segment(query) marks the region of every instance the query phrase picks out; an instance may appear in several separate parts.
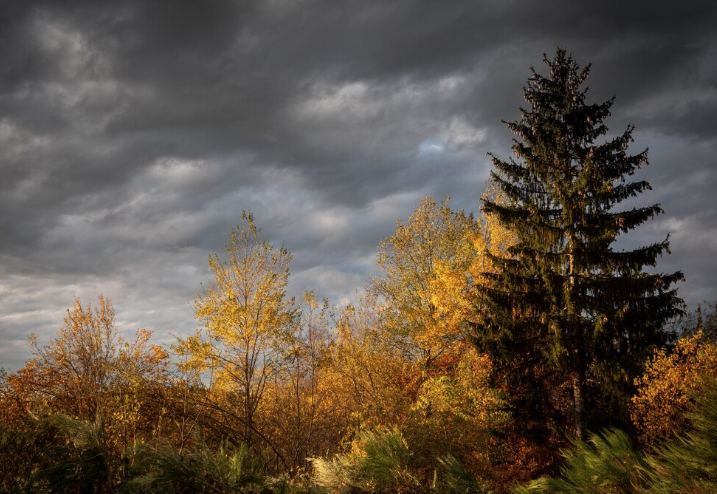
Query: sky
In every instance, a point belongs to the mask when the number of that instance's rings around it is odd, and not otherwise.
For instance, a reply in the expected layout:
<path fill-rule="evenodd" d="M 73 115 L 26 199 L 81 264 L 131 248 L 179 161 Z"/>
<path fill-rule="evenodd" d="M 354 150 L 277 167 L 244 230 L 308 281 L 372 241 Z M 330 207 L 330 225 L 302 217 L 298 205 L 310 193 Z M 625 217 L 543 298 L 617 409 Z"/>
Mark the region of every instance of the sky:
<path fill-rule="evenodd" d="M 591 63 L 589 103 L 616 97 L 607 125 L 614 136 L 634 124 L 633 155 L 649 147 L 650 164 L 634 177 L 649 181 L 654 189 L 635 200 L 642 205 L 660 203 L 665 213 L 624 237 L 623 246 L 647 245 L 670 235 L 672 254 L 659 259 L 658 272 L 682 270 L 687 280 L 678 289 L 690 308 L 717 295 L 717 1 L 656 2 L 604 0 L 599 2 L 490 0 L 413 1 L 331 0 L 68 0 L 62 1 L 0 0 L 0 364 L 12 372 L 30 357 L 28 338 L 32 332 L 46 343 L 62 325 L 65 312 L 77 297 L 87 304 L 102 294 L 113 300 L 119 328 L 126 337 L 139 328 L 151 329 L 156 343 L 168 343 L 198 327 L 191 304 L 202 283 L 210 280 L 207 255 L 220 251 L 243 210 L 251 210 L 265 238 L 292 251 L 290 291 L 294 295 L 308 289 L 340 306 L 354 299 L 375 269 L 377 244 L 394 231 L 397 218 L 405 220 L 424 196 L 450 197 L 452 207 L 476 212 L 491 166 L 487 153 L 509 157 L 512 136 L 502 121 L 517 120 L 531 66 L 545 74 L 540 60 L 562 46 L 583 66 Z"/>

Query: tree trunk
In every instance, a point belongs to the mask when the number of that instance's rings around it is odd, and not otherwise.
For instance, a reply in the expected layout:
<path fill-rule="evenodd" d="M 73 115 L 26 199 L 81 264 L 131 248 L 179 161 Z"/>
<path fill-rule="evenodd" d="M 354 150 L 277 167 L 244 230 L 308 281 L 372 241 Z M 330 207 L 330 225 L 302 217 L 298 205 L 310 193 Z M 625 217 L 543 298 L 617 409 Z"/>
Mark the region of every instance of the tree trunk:
<path fill-rule="evenodd" d="M 576 275 L 574 247 L 576 243 L 574 232 L 571 231 L 569 235 L 568 252 L 568 277 L 569 289 L 568 291 L 570 299 L 568 306 L 568 318 L 570 331 L 574 339 L 572 383 L 576 434 L 579 440 L 584 440 L 585 434 L 585 382 L 586 378 L 584 348 L 584 337 L 583 330 L 579 315 L 576 306 L 576 286 L 575 277 Z"/>
<path fill-rule="evenodd" d="M 575 426 L 577 438 L 581 441 L 585 439 L 585 384 L 586 376 L 584 358 L 582 350 L 576 350 L 574 370 L 572 379 L 575 420 Z"/>

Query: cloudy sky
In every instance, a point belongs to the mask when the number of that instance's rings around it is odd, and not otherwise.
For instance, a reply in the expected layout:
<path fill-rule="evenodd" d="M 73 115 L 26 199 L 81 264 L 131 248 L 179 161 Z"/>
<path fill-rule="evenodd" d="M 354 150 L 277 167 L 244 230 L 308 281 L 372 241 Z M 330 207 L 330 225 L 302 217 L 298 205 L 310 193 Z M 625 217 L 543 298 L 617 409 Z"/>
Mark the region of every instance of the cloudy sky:
<path fill-rule="evenodd" d="M 650 164 L 637 177 L 651 182 L 654 190 L 638 198 L 641 204 L 661 203 L 666 213 L 626 238 L 634 245 L 659 241 L 670 232 L 673 254 L 660 260 L 659 271 L 683 270 L 686 277 L 679 290 L 691 307 L 717 294 L 717 3 L 682 1 L 660 8 L 654 2 L 473 0 L 459 1 L 228 0 L 10 1 L 0 1 L 0 363 L 13 371 L 30 355 L 26 340 L 32 331 L 46 342 L 62 324 L 64 312 L 77 296 L 87 303 L 103 293 L 114 301 L 121 330 L 127 334 L 142 326 L 155 331 L 157 341 L 167 342 L 195 327 L 191 304 L 201 282 L 208 280 L 207 254 L 219 250 L 244 209 L 251 209 L 265 236 L 293 252 L 291 293 L 312 289 L 336 305 L 350 300 L 374 270 L 376 245 L 427 196 L 450 196 L 453 207 L 475 211 L 491 165 L 485 153 L 508 156 L 512 137 L 500 120 L 516 120 L 530 66 L 540 70 L 542 55 L 564 46 L 582 65 L 592 63 L 589 99 L 595 102 L 618 96 L 607 124 L 615 134 L 635 124 L 633 153 L 649 148 Z"/>

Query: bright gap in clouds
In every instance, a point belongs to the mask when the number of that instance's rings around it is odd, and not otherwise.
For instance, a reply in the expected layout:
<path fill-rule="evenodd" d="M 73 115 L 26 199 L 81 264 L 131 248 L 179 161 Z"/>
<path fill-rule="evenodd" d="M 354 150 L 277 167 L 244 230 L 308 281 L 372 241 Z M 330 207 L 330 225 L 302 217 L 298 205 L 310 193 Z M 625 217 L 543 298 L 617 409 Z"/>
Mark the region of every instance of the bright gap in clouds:
<path fill-rule="evenodd" d="M 422 141 L 419 147 L 419 154 L 433 154 L 442 153 L 445 149 L 443 144 L 439 141 L 430 140 Z"/>

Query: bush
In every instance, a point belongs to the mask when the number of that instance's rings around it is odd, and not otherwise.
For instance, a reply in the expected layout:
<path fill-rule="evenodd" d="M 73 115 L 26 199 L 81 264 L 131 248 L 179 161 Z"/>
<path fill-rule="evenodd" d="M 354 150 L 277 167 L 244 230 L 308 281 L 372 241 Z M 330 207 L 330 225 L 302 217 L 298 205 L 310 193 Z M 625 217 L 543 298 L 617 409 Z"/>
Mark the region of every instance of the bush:
<path fill-rule="evenodd" d="M 651 493 L 657 494 L 717 492 L 717 379 L 713 376 L 706 379 L 702 392 L 698 395 L 692 395 L 695 402 L 695 412 L 686 414 L 694 431 L 656 448 L 654 457 L 648 459 L 651 468 L 649 474 L 652 484 Z"/>
<path fill-rule="evenodd" d="M 561 470 L 562 478 L 542 478 L 532 482 L 525 488 L 516 489 L 518 494 L 537 493 L 571 494 L 586 493 L 598 494 L 629 493 L 642 492 L 646 484 L 644 477 L 647 464 L 640 452 L 634 448 L 631 440 L 627 434 L 618 430 L 611 430 L 602 436 L 593 434 L 587 442 L 578 441 L 574 443 L 574 450 L 565 453 L 565 465 Z"/>
<path fill-rule="evenodd" d="M 337 454 L 332 460 L 320 459 L 312 459 L 315 483 L 333 493 L 357 492 L 377 494 L 382 493 L 409 493 L 422 491 L 420 482 L 410 468 L 412 455 L 404 438 L 400 431 L 395 429 L 384 432 L 365 431 L 359 434 L 352 444 L 351 451 L 344 454 Z"/>
<path fill-rule="evenodd" d="M 632 398 L 631 417 L 640 434 L 641 442 L 647 445 L 688 433 L 692 430 L 688 415 L 694 408 L 694 396 L 700 395 L 705 388 L 704 379 L 717 374 L 717 343 L 704 341 L 702 331 L 692 336 L 678 340 L 670 353 L 664 349 L 658 350 L 648 362 L 643 376 L 635 380 L 637 394 Z"/>
<path fill-rule="evenodd" d="M 147 448 L 140 454 L 145 471 L 128 483 L 127 489 L 131 491 L 162 494 L 239 493 L 248 493 L 261 492 L 264 488 L 264 463 L 253 454 L 245 444 L 232 451 L 221 446 L 216 452 L 211 451 L 203 441 L 195 438 L 195 444 L 186 452 L 181 452 L 166 442 L 154 448 Z"/>
<path fill-rule="evenodd" d="M 331 493 L 359 493 L 382 494 L 432 492 L 442 494 L 480 494 L 489 492 L 456 458 L 449 456 L 433 460 L 438 467 L 429 475 L 416 463 L 416 459 L 401 432 L 396 429 L 385 431 L 365 431 L 359 434 L 352 444 L 351 449 L 348 453 L 335 455 L 332 459 L 313 459 L 314 473 L 313 480 L 317 485 L 326 489 Z"/>

